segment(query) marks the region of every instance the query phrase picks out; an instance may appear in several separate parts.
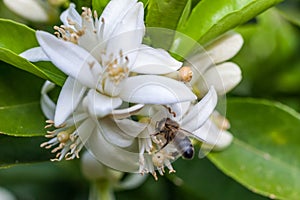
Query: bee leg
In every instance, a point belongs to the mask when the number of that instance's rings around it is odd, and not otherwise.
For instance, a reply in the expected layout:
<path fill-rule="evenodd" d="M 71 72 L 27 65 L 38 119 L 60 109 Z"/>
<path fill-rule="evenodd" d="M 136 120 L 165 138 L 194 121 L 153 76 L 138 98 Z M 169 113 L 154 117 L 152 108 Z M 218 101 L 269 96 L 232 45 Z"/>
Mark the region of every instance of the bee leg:
<path fill-rule="evenodd" d="M 159 149 L 159 151 L 166 147 L 168 145 L 172 138 L 168 137 L 166 137 L 166 141 L 164 145 Z"/>

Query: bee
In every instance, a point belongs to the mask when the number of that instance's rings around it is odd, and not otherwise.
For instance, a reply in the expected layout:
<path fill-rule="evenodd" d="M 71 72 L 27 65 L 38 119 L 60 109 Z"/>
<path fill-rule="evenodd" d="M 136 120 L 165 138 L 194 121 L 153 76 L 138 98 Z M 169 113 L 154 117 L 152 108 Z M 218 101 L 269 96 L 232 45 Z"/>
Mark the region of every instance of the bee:
<path fill-rule="evenodd" d="M 157 122 L 155 127 L 155 131 L 157 131 L 153 134 L 154 136 L 161 135 L 162 135 L 166 141 L 162 146 L 159 151 L 163 149 L 165 147 L 170 143 L 172 142 L 183 158 L 188 159 L 192 159 L 194 155 L 194 148 L 191 142 L 191 141 L 187 135 L 192 135 L 192 133 L 180 128 L 180 125 L 175 121 L 169 118 L 163 118 L 163 119 Z"/>

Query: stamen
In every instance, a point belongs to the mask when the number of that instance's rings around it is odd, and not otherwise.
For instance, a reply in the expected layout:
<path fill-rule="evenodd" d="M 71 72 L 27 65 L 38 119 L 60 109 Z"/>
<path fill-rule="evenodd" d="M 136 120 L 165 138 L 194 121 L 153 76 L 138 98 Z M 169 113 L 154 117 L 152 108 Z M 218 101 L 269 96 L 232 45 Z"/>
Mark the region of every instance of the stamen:
<path fill-rule="evenodd" d="M 154 178 L 156 182 L 158 179 L 157 175 L 155 171 L 154 172 L 153 170 L 152 175 Z"/>
<path fill-rule="evenodd" d="M 174 119 L 176 116 L 176 112 L 172 111 L 171 107 L 169 107 L 165 105 L 163 105 L 167 110 L 168 108 L 168 112 L 173 115 Z"/>
<path fill-rule="evenodd" d="M 153 153 L 152 159 L 153 165 L 158 168 L 156 169 L 159 171 L 160 175 L 164 175 L 165 171 L 164 169 L 165 165 L 169 170 L 169 173 L 174 173 L 175 171 L 172 166 L 170 160 L 174 160 L 175 158 L 171 155 L 165 151 L 162 150 L 158 152 L 154 154 Z"/>
<path fill-rule="evenodd" d="M 51 138 L 48 142 L 44 142 L 39 146 L 43 148 L 49 149 L 55 146 L 57 146 L 53 149 L 52 149 L 51 153 L 57 153 L 55 158 L 50 160 L 53 161 L 59 161 L 63 159 L 64 158 L 69 159 L 67 160 L 77 157 L 78 159 L 80 150 L 83 148 L 83 143 L 82 145 L 81 141 L 78 136 L 77 132 L 73 132 L 77 129 L 76 128 L 73 124 L 73 126 L 66 127 L 66 123 L 56 127 L 58 129 L 51 131 L 47 131 L 46 138 Z M 47 125 L 48 129 L 49 127 L 54 126 L 54 122 L 51 120 L 46 121 L 52 126 Z"/>
<path fill-rule="evenodd" d="M 100 30 L 100 38 L 103 38 L 104 34 L 103 36 L 104 32 L 105 22 L 105 20 L 102 16 L 101 21 L 101 23 L 100 27 L 101 25 L 99 32 Z"/>

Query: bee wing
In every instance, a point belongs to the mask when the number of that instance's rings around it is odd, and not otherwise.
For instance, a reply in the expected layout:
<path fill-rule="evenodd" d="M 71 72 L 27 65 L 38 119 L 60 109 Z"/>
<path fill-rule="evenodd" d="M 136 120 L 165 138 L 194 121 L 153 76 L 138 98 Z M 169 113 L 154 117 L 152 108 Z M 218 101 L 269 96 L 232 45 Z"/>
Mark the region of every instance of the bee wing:
<path fill-rule="evenodd" d="M 210 140 L 209 141 L 213 138 L 211 137 L 215 137 L 215 139 L 214 140 L 219 137 L 219 134 L 209 136 L 209 138 L 206 136 L 202 136 L 204 135 L 197 133 L 205 130 L 203 129 L 207 127 L 198 129 L 195 133 L 192 133 L 186 130 L 182 129 L 181 128 L 179 132 L 182 134 L 184 134 L 189 137 L 193 138 L 201 142 L 202 142 L 201 147 L 199 150 L 198 157 L 198 158 L 202 158 L 206 157 L 209 152 L 211 151 L 213 146 L 209 145 L 207 145 L 208 141 L 206 139 Z M 205 137 L 205 139 L 202 138 Z"/>
<path fill-rule="evenodd" d="M 199 137 L 191 132 L 188 131 L 184 129 L 180 129 L 176 132 L 180 134 L 185 134 L 183 135 L 194 138 L 198 140 L 198 141 L 205 142 L 205 140 L 204 139 Z"/>

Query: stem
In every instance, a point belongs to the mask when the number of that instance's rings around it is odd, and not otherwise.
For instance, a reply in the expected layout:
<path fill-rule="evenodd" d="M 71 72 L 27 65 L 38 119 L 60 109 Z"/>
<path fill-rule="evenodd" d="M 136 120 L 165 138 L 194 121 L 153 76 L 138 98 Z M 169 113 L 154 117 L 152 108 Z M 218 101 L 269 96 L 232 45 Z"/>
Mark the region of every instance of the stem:
<path fill-rule="evenodd" d="M 98 180 L 92 183 L 90 192 L 89 196 L 89 200 L 115 200 L 114 193 L 113 195 L 113 190 L 109 181 L 107 180 L 105 180 L 101 179 L 103 180 Z"/>

